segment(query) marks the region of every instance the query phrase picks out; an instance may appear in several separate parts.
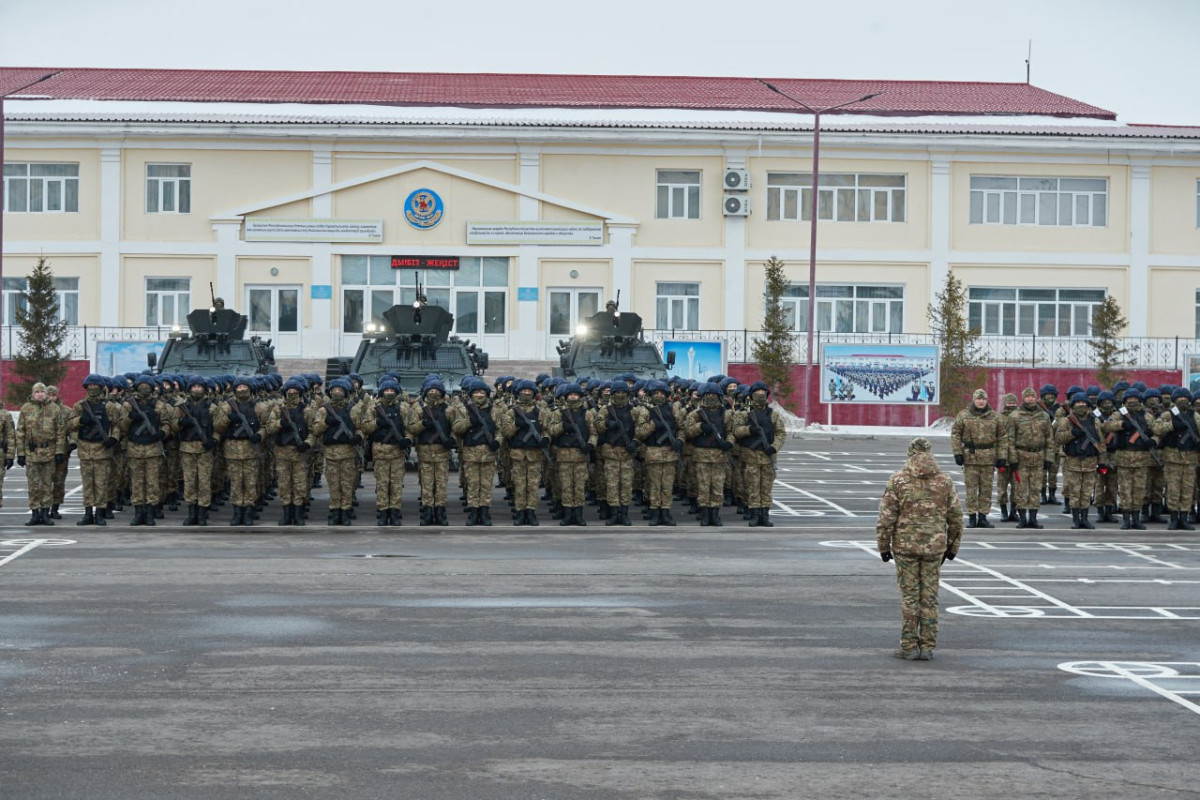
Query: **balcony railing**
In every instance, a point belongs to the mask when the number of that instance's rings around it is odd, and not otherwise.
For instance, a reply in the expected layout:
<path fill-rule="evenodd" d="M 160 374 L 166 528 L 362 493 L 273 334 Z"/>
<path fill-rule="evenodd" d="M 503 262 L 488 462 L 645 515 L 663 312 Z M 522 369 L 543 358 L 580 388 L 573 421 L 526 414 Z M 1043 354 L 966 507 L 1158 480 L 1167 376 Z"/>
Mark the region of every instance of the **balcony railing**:
<path fill-rule="evenodd" d="M 982 336 L 977 342 L 983 363 L 988 367 L 1085 368 L 1094 367 L 1096 359 L 1088 338 L 1030 336 Z M 1128 366 L 1147 369 L 1184 369 L 1189 355 L 1200 355 L 1200 339 L 1176 337 L 1124 337 L 1119 345 L 1130 350 Z M 645 338 L 657 344 L 666 341 L 721 341 L 725 343 L 726 358 L 729 363 L 751 362 L 754 343 L 764 335 L 761 331 L 743 330 L 681 330 L 649 329 L 644 331 Z M 823 344 L 874 344 L 929 345 L 937 343 L 931 334 L 833 333 L 817 332 L 814 336 L 815 361 Z M 793 362 L 806 363 L 807 337 L 802 331 L 793 336 Z"/>

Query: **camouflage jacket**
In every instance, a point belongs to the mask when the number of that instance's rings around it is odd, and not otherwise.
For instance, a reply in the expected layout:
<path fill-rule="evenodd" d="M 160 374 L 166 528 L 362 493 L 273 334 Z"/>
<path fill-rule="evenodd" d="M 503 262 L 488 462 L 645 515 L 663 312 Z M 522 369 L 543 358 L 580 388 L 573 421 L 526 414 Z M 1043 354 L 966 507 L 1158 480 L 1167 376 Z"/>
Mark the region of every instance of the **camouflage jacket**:
<path fill-rule="evenodd" d="M 991 467 L 997 459 L 1008 459 L 1010 448 L 1006 419 L 989 407 L 981 412 L 971 407 L 959 413 L 953 424 L 951 432 L 951 447 L 953 454 L 963 456 L 965 465 L 979 465 Z"/>
<path fill-rule="evenodd" d="M 880 502 L 877 530 L 877 545 L 880 552 L 891 552 L 895 554 L 931 556 L 946 552 L 957 555 L 963 530 L 961 503 L 951 479 L 940 470 L 932 454 L 927 452 L 917 452 L 909 458 L 904 468 L 890 477 Z"/>
<path fill-rule="evenodd" d="M 1015 410 L 1007 419 L 1008 429 L 1011 445 L 1010 453 L 1007 459 L 1010 463 L 1015 463 L 1023 456 L 1026 460 L 1053 461 L 1055 457 L 1055 449 L 1052 425 L 1044 411 L 1036 405 L 1032 410 L 1022 407 Z"/>

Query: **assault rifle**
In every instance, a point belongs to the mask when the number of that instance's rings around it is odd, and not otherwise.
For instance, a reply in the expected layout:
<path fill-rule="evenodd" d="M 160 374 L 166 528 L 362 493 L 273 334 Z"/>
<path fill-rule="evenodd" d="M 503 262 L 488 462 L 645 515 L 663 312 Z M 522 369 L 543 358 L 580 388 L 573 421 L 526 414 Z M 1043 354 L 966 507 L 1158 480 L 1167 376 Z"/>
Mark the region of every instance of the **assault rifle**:
<path fill-rule="evenodd" d="M 547 443 L 537 426 L 536 421 L 529 418 L 520 407 L 519 404 L 513 404 L 513 411 L 526 423 L 527 431 L 522 438 L 526 442 L 530 434 L 534 435 L 542 450 L 547 459 L 551 459 L 551 454 Z"/>

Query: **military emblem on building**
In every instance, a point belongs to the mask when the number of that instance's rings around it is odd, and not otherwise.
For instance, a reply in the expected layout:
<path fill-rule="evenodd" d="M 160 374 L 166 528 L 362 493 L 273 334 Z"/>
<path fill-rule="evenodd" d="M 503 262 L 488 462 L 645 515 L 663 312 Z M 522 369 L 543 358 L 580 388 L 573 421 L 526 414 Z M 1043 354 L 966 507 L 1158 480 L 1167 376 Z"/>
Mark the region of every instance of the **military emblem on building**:
<path fill-rule="evenodd" d="M 404 207 L 405 217 L 412 226 L 421 229 L 430 229 L 439 223 L 444 213 L 444 206 L 439 194 L 429 189 L 421 188 L 410 193 L 405 202 Z"/>

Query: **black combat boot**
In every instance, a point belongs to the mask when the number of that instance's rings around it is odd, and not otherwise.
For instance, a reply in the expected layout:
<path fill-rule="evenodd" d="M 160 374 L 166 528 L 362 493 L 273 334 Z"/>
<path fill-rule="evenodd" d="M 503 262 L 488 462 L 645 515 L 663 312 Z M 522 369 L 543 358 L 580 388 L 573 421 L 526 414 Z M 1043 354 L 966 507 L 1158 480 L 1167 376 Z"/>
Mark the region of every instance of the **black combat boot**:
<path fill-rule="evenodd" d="M 1191 531 L 1197 530 L 1196 528 L 1188 523 L 1187 517 L 1187 513 L 1183 511 L 1178 512 L 1179 522 L 1178 530 Z"/>
<path fill-rule="evenodd" d="M 1044 525 L 1039 522 L 1037 518 L 1039 511 L 1038 509 L 1030 509 L 1028 512 L 1028 522 L 1027 527 L 1031 529 L 1037 529 L 1039 530 L 1044 529 Z"/>
<path fill-rule="evenodd" d="M 163 504 L 159 503 L 152 506 L 152 519 L 164 519 Z"/>
<path fill-rule="evenodd" d="M 1056 488 L 1048 488 L 1047 493 L 1047 504 L 1053 505 L 1057 503 L 1056 492 Z M 1066 504 L 1066 499 L 1064 496 L 1064 504 Z"/>
<path fill-rule="evenodd" d="M 612 508 L 608 502 L 603 500 L 598 503 L 599 518 L 602 520 L 610 520 L 613 513 Z"/>
<path fill-rule="evenodd" d="M 1026 509 L 1017 509 L 1018 521 L 1016 528 L 1023 529 L 1028 527 L 1028 514 Z"/>
<path fill-rule="evenodd" d="M 774 527 L 774 523 L 770 520 L 770 506 L 765 507 L 760 507 L 759 512 L 759 527 Z"/>
<path fill-rule="evenodd" d="M 1002 521 L 1015 522 L 1019 520 L 1015 503 L 1014 503 L 1009 506 L 1009 511 L 1007 517 L 1001 517 Z"/>
<path fill-rule="evenodd" d="M 1080 510 L 1080 528 L 1083 529 L 1094 530 L 1095 527 L 1089 519 L 1090 511 L 1090 507 L 1086 507 Z"/>
<path fill-rule="evenodd" d="M 713 524 L 711 520 L 711 509 L 707 507 L 701 507 L 699 518 L 699 526 L 710 526 Z"/>
<path fill-rule="evenodd" d="M 661 509 L 651 509 L 651 513 L 648 522 L 648 526 L 656 527 L 663 524 L 661 515 L 662 511 Z"/>
<path fill-rule="evenodd" d="M 494 524 L 490 514 L 490 506 L 484 506 L 479 508 L 480 514 L 480 524 L 484 526 L 491 526 Z M 577 509 L 580 519 L 582 519 L 582 508 Z"/>
<path fill-rule="evenodd" d="M 1007 520 L 1009 513 L 1009 508 L 1007 503 L 1001 502 L 999 505 L 1000 511 L 1000 515 L 999 520 L 1003 522 Z M 1020 514 L 1020 511 L 1017 511 L 1018 515 Z"/>
<path fill-rule="evenodd" d="M 377 509 L 377 520 L 376 525 L 380 527 L 387 525 L 389 515 L 386 509 Z M 470 517 L 468 517 L 467 525 L 473 524 Z"/>
<path fill-rule="evenodd" d="M 85 507 L 83 517 L 75 522 L 77 526 L 95 525 L 95 519 L 94 512 L 92 507 Z"/>
<path fill-rule="evenodd" d="M 1147 530 L 1141 519 L 1141 512 L 1137 510 L 1132 512 L 1131 530 Z"/>
<path fill-rule="evenodd" d="M 94 520 L 93 524 L 97 526 L 106 526 L 107 524 L 103 507 L 97 506 L 94 511 Z"/>
<path fill-rule="evenodd" d="M 1048 498 L 1048 490 L 1045 486 L 1041 489 L 1040 498 L 1040 504 L 1049 504 L 1050 502 Z"/>
<path fill-rule="evenodd" d="M 24 524 L 27 526 L 34 526 L 43 524 L 41 518 L 40 509 L 31 509 L 31 518 Z"/>
<path fill-rule="evenodd" d="M 716 507 L 710 508 L 710 521 L 713 526 L 723 526 L 723 522 L 719 516 L 720 510 L 720 506 Z"/>
<path fill-rule="evenodd" d="M 294 504 L 292 506 L 292 518 L 291 525 L 296 526 L 302 526 L 306 524 L 304 516 L 302 512 L 302 506 Z M 202 514 L 205 509 L 201 508 Z M 204 524 L 202 521 L 200 524 Z"/>
<path fill-rule="evenodd" d="M 672 517 L 669 508 L 660 509 L 660 523 L 661 525 L 673 527 L 678 525 Z"/>
<path fill-rule="evenodd" d="M 1071 529 L 1080 529 L 1082 526 L 1080 521 L 1081 513 L 1079 509 L 1072 509 L 1072 522 L 1070 526 Z"/>
<path fill-rule="evenodd" d="M 1155 523 L 1161 523 L 1162 521 L 1161 514 L 1164 509 L 1163 503 L 1151 503 L 1149 506 L 1149 515 L 1145 519 L 1146 522 Z"/>
<path fill-rule="evenodd" d="M 978 515 L 973 512 L 969 514 L 969 518 L 968 523 L 966 527 L 970 528 L 974 528 L 978 527 Z"/>
<path fill-rule="evenodd" d="M 528 509 L 525 513 L 526 524 L 532 526 L 540 526 L 540 523 L 536 515 L 536 509 Z"/>
<path fill-rule="evenodd" d="M 59 512 L 59 504 L 53 504 L 50 510 L 49 517 L 55 520 L 60 520 L 63 518 Z"/>
<path fill-rule="evenodd" d="M 285 504 L 283 507 L 283 514 L 280 520 L 277 524 L 279 526 L 287 526 L 293 524 L 293 506 L 289 504 Z"/>
<path fill-rule="evenodd" d="M 632 523 L 629 515 L 630 507 L 627 505 L 619 506 L 620 524 L 624 526 L 630 526 Z"/>
<path fill-rule="evenodd" d="M 1119 527 L 1120 530 L 1131 530 L 1131 520 L 1132 516 L 1130 511 L 1121 510 L 1121 523 Z"/>
<path fill-rule="evenodd" d="M 1061 513 L 1065 514 L 1069 514 L 1071 508 L 1069 498 L 1063 497 L 1062 509 Z M 1051 497 L 1053 497 L 1054 492 L 1051 492 Z"/>
<path fill-rule="evenodd" d="M 140 526 L 145 524 L 143 513 L 142 506 L 138 505 L 137 506 L 133 506 L 134 516 L 130 523 L 130 526 Z"/>
<path fill-rule="evenodd" d="M 197 523 L 198 515 L 198 504 L 188 504 L 187 513 L 185 518 L 182 522 L 182 526 L 193 526 Z"/>
<path fill-rule="evenodd" d="M 988 521 L 986 512 L 977 514 L 977 527 L 982 528 L 994 528 L 994 525 L 989 521 Z"/>

